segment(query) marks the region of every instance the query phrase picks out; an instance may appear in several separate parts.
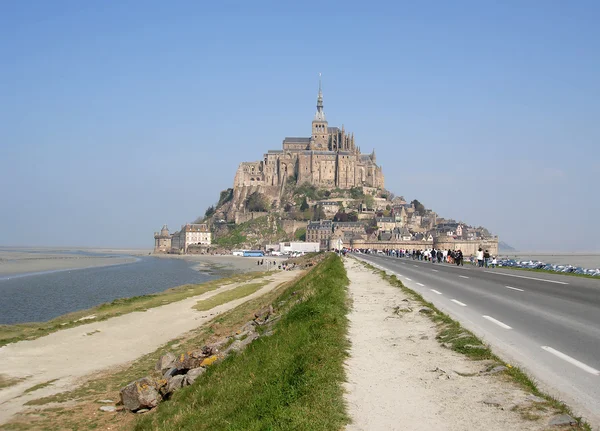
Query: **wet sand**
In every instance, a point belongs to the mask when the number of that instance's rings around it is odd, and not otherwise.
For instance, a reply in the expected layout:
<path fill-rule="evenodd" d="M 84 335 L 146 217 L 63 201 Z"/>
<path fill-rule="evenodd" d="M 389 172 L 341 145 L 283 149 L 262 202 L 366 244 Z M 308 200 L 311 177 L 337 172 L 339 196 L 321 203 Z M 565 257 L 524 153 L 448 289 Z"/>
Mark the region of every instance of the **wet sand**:
<path fill-rule="evenodd" d="M 33 253 L 25 251 L 8 251 L 0 250 L 0 276 L 19 275 L 44 272 L 114 265 L 134 262 L 136 257 L 111 257 L 87 256 L 74 254 L 58 253 Z"/>
<path fill-rule="evenodd" d="M 250 257 L 245 257 L 229 255 L 170 255 L 158 254 L 152 256 L 163 258 L 183 259 L 189 262 L 195 263 L 194 268 L 200 271 L 205 270 L 217 270 L 227 272 L 237 272 L 266 271 L 273 269 L 273 262 L 279 264 L 287 259 L 287 257 L 266 257 L 262 258 Z M 264 265 L 257 265 L 258 261 L 264 261 Z"/>

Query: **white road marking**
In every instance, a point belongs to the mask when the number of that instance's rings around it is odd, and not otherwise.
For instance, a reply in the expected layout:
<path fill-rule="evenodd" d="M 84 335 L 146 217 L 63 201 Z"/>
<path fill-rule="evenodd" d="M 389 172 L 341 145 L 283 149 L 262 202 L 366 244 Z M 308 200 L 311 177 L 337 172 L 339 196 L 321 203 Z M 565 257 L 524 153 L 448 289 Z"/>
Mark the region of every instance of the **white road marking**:
<path fill-rule="evenodd" d="M 431 270 L 434 272 L 440 272 L 438 270 L 434 269 Z"/>
<path fill-rule="evenodd" d="M 451 299 L 451 301 L 461 306 L 467 306 L 467 305 L 455 299 Z"/>
<path fill-rule="evenodd" d="M 470 277 L 467 276 L 459 275 L 459 277 L 468 279 Z"/>
<path fill-rule="evenodd" d="M 512 329 L 511 327 L 498 320 L 486 315 L 483 315 L 482 317 L 492 322 L 505 329 Z"/>
<path fill-rule="evenodd" d="M 541 346 L 541 348 L 550 353 L 574 365 L 587 372 L 598 376 L 600 375 L 600 371 L 593 368 L 567 355 L 548 346 Z"/>
<path fill-rule="evenodd" d="M 434 289 L 430 289 L 431 291 L 437 294 L 442 295 L 442 293 Z"/>
<path fill-rule="evenodd" d="M 420 283 L 417 282 L 416 284 L 423 287 L 426 286 L 424 284 Z"/>
<path fill-rule="evenodd" d="M 514 290 L 523 292 L 525 290 L 517 288 L 509 286 L 505 286 L 506 288 Z"/>
<path fill-rule="evenodd" d="M 406 278 L 406 280 L 411 281 L 413 280 L 407 277 L 404 277 Z"/>
<path fill-rule="evenodd" d="M 416 265 L 413 264 L 414 267 L 418 267 L 420 266 Z"/>
<path fill-rule="evenodd" d="M 509 274 L 493 271 L 484 271 L 484 272 L 496 274 L 505 276 L 521 278 L 539 281 L 541 281 L 558 284 L 567 285 L 570 283 L 566 282 L 544 279 L 531 277 Z"/>

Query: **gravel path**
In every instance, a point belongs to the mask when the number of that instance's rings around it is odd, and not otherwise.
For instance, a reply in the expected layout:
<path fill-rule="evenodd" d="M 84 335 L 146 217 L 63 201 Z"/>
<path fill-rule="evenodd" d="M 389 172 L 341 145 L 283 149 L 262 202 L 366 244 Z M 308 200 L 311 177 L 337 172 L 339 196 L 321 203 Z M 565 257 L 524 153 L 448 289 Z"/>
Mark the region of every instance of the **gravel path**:
<path fill-rule="evenodd" d="M 416 431 L 469 430 L 504 431 L 509 430 L 545 430 L 552 413 L 541 413 L 539 420 L 524 420 L 517 411 L 510 410 L 516 405 L 517 409 L 532 407 L 531 401 L 526 399 L 529 394 L 499 376 L 483 375 L 479 373 L 490 364 L 486 361 L 474 361 L 441 346 L 435 338 L 437 334 L 436 326 L 428 317 L 421 313 L 419 304 L 411 300 L 399 289 L 394 287 L 353 259 L 346 259 L 345 264 L 350 281 L 349 292 L 354 305 L 349 315 L 350 325 L 349 335 L 352 345 L 346 365 L 347 372 L 346 399 L 352 421 L 347 431 L 406 430 Z M 394 313 L 397 306 L 407 308 L 406 312 Z"/>

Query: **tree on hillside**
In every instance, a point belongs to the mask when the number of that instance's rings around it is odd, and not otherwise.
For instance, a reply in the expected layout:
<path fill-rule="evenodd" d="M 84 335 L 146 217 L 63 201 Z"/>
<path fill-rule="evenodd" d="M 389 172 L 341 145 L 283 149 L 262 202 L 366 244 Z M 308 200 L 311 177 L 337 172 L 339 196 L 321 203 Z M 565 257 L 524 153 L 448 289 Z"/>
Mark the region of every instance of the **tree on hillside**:
<path fill-rule="evenodd" d="M 416 212 L 420 215 L 422 216 L 425 214 L 426 210 L 423 204 L 422 204 L 416 199 L 414 199 L 411 203 L 414 207 Z"/>
<path fill-rule="evenodd" d="M 232 188 L 228 188 L 228 189 L 221 191 L 219 200 L 217 204 L 217 208 L 228 202 L 233 199 L 233 190 Z"/>
<path fill-rule="evenodd" d="M 308 209 L 309 207 L 308 202 L 306 197 L 304 197 L 300 206 L 300 211 L 304 211 Z"/>
<path fill-rule="evenodd" d="M 357 222 L 358 220 L 358 213 L 355 211 L 351 211 L 353 212 L 348 213 L 348 221 L 353 222 Z"/>
<path fill-rule="evenodd" d="M 265 212 L 269 210 L 269 204 L 267 198 L 263 194 L 258 192 L 253 192 L 246 200 L 246 209 L 251 212 Z"/>
<path fill-rule="evenodd" d="M 313 216 L 313 220 L 316 221 L 321 220 L 326 218 L 326 215 L 322 205 L 315 205 L 314 208 Z"/>
<path fill-rule="evenodd" d="M 362 188 L 358 187 L 352 187 L 350 190 L 350 195 L 352 198 L 353 199 L 357 199 L 361 198 L 364 194 Z"/>
<path fill-rule="evenodd" d="M 368 195 L 368 194 L 363 196 L 363 201 L 362 201 L 364 205 L 368 209 L 373 209 L 374 207 L 374 199 L 372 195 Z"/>
<path fill-rule="evenodd" d="M 299 228 L 295 231 L 294 236 L 295 239 L 301 241 L 305 241 L 306 239 L 306 228 L 302 227 L 304 228 Z"/>
<path fill-rule="evenodd" d="M 212 216 L 215 212 L 215 207 L 211 205 L 212 206 L 209 206 L 205 212 L 205 218 L 208 218 Z"/>
<path fill-rule="evenodd" d="M 370 219 L 369 223 L 366 227 L 366 229 L 365 229 L 367 234 L 370 235 L 379 229 L 378 228 L 375 218 L 371 218 L 373 219 Z"/>
<path fill-rule="evenodd" d="M 333 220 L 337 222 L 347 222 L 349 218 L 347 213 L 346 215 L 346 213 L 342 211 L 338 211 L 334 216 Z"/>

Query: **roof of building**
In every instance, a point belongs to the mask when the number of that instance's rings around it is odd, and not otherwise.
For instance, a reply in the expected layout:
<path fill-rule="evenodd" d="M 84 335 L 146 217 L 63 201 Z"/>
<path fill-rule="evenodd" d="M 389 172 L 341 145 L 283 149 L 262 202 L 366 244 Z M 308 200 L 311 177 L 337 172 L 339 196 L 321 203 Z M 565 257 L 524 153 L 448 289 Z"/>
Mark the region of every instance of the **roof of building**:
<path fill-rule="evenodd" d="M 376 217 L 376 222 L 388 223 L 392 223 L 396 221 L 395 220 L 393 217 Z"/>
<path fill-rule="evenodd" d="M 188 224 L 182 227 L 182 231 L 189 232 L 208 232 L 208 226 L 205 224 Z"/>
<path fill-rule="evenodd" d="M 387 241 L 391 240 L 392 236 L 392 232 L 386 231 L 380 233 L 380 237 L 382 241 Z"/>
<path fill-rule="evenodd" d="M 303 143 L 307 144 L 310 143 L 311 139 L 310 137 L 285 137 L 284 139 L 284 143 Z"/>

